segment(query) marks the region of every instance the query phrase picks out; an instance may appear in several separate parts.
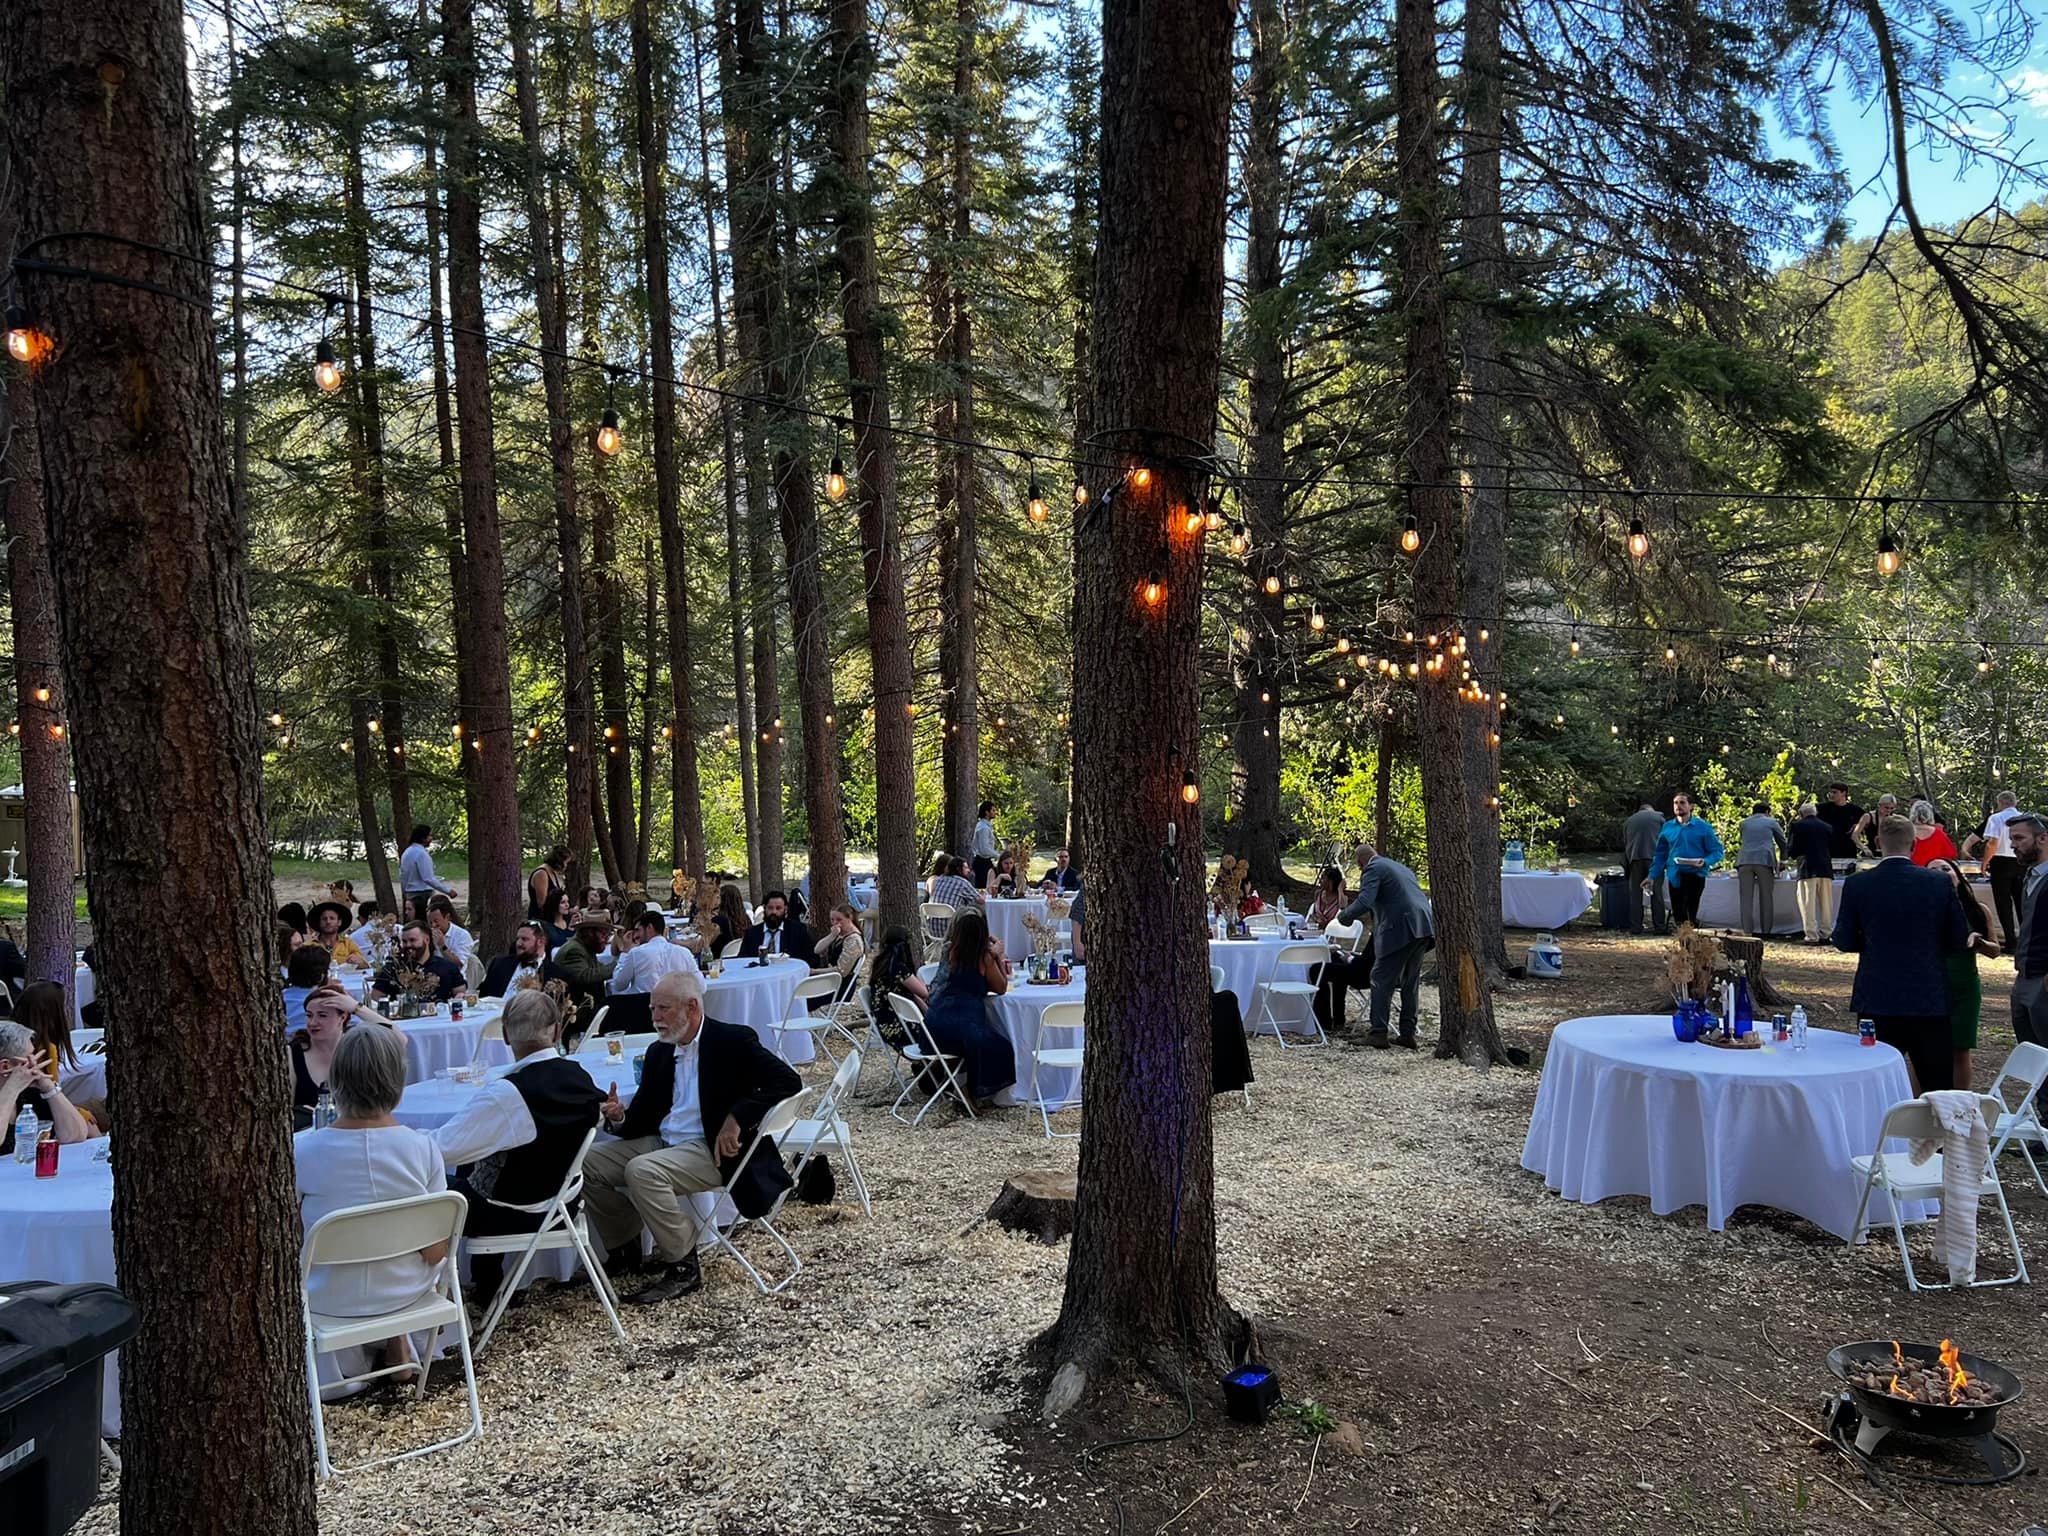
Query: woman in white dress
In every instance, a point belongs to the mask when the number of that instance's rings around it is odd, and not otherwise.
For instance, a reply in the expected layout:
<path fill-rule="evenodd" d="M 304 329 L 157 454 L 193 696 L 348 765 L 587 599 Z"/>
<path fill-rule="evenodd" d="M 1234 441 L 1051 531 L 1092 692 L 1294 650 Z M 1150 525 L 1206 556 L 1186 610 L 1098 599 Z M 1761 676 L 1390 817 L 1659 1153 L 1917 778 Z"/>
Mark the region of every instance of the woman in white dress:
<path fill-rule="evenodd" d="M 338 1115 L 331 1128 L 301 1132 L 295 1139 L 295 1156 L 304 1227 L 308 1232 L 324 1216 L 339 1209 L 412 1197 L 446 1189 L 445 1166 L 433 1138 L 397 1123 L 391 1115 L 405 1088 L 407 1061 L 404 1042 L 393 1030 L 349 1029 L 335 1047 L 326 1082 Z M 425 1296 L 448 1247 L 446 1242 L 378 1263 L 321 1266 L 308 1280 L 312 1309 L 333 1316 L 369 1316 L 403 1308 Z M 409 1342 L 403 1337 L 387 1342 L 385 1365 L 397 1365 L 412 1360 Z"/>

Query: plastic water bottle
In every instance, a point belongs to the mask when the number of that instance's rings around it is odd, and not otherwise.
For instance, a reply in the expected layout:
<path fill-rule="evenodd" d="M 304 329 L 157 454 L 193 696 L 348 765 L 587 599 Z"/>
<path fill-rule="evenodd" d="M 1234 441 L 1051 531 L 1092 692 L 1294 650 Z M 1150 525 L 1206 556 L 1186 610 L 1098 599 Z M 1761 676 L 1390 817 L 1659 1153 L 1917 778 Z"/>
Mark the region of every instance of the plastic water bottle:
<path fill-rule="evenodd" d="M 1804 1052 L 1807 1048 L 1808 1018 L 1803 1006 L 1795 1006 L 1791 1016 L 1791 1049 L 1796 1052 Z"/>
<path fill-rule="evenodd" d="M 313 1113 L 312 1128 L 316 1130 L 323 1130 L 331 1127 L 335 1121 L 336 1115 L 330 1091 L 324 1086 L 319 1093 Z"/>
<path fill-rule="evenodd" d="M 40 1121 L 32 1107 L 23 1106 L 18 1117 L 15 1128 L 15 1160 L 19 1163 L 33 1163 L 36 1154 L 35 1149 L 40 1135 Z"/>

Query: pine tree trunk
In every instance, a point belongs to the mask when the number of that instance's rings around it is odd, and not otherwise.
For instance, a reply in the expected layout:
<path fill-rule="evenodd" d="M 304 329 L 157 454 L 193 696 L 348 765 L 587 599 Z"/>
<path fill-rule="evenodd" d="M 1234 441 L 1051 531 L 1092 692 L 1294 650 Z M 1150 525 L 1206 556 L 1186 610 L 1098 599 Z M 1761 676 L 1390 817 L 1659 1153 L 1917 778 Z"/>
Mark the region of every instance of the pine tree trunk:
<path fill-rule="evenodd" d="M 1502 77 L 1501 0 L 1466 0 L 1461 80 L 1465 109 L 1460 193 L 1463 284 L 1470 295 L 1462 318 L 1463 404 L 1461 426 L 1467 484 L 1465 541 L 1461 586 L 1473 680 L 1496 699 L 1504 684 L 1503 649 L 1504 560 L 1509 512 L 1502 322 L 1495 306 L 1508 287 L 1501 199 L 1501 160 L 1505 109 Z M 1491 702 L 1467 714 L 1466 771 L 1478 951 L 1491 973 L 1504 974 L 1507 967 L 1501 900 L 1498 733 L 1503 713 Z"/>
<path fill-rule="evenodd" d="M 507 11 L 525 159 L 524 194 L 530 244 L 536 312 L 543 353 L 541 367 L 548 420 L 548 445 L 557 537 L 558 599 L 563 641 L 564 711 L 568 740 L 577 744 L 577 751 L 565 753 L 567 877 L 578 893 L 586 878 L 592 830 L 590 806 L 591 748 L 591 689 L 588 646 L 582 600 L 582 550 L 575 449 L 574 407 L 567 370 L 568 325 L 559 249 L 561 220 L 558 202 L 548 191 L 546 148 L 541 139 L 539 106 L 531 53 L 532 15 L 528 0 L 510 0 Z"/>
<path fill-rule="evenodd" d="M 1236 1322 L 1218 1291 L 1210 1107 L 1211 1061 L 1200 809 L 1181 800 L 1183 774 L 1198 772 L 1202 543 L 1177 525 L 1208 487 L 1185 454 L 1212 440 L 1221 340 L 1232 6 L 1217 0 L 1165 10 L 1134 0 L 1108 0 L 1103 9 L 1102 217 L 1096 289 L 1095 420 L 1119 426 L 1100 450 L 1150 474 L 1114 490 L 1093 473 L 1091 508 L 1077 519 L 1081 580 L 1076 594 L 1078 737 L 1090 743 L 1080 772 L 1081 818 L 1088 849 L 1088 1043 L 1076 1217 L 1061 1313 L 1050 1339 L 1056 1372 L 1047 1407 L 1066 1407 L 1103 1368 L 1130 1358 L 1178 1370 L 1222 1367 Z M 1155 575 L 1164 585 L 1163 601 L 1149 606 L 1140 593 Z"/>
<path fill-rule="evenodd" d="M 653 460 L 667 618 L 667 647 L 672 707 L 672 866 L 695 870 L 706 867 L 693 696 L 687 561 L 676 461 L 673 321 L 671 305 L 666 203 L 662 174 L 668 155 L 668 124 L 655 106 L 653 49 L 648 0 L 631 0 L 630 27 L 642 218 L 648 275 L 647 302 L 650 330 L 650 363 L 655 382 L 652 392 Z"/>
<path fill-rule="evenodd" d="M 312 1536 L 317 1524 L 297 1259 L 300 1238 L 261 780 L 263 733 L 255 691 L 241 520 L 231 500 L 230 456 L 204 267 L 125 245 L 72 237 L 47 255 L 183 295 L 44 278 L 28 280 L 27 296 L 58 345 L 31 384 L 93 917 L 101 934 L 98 988 L 124 1047 L 108 1057 L 110 1100 L 131 1107 L 115 1146 L 112 1240 L 122 1287 L 140 1309 L 141 1333 L 123 1352 L 121 1528 L 212 1536 Z M 12 0 L 0 10 L 0 68 L 25 241 L 83 228 L 194 256 L 213 246 L 185 77 L 185 18 L 173 0 Z M 232 1370 L 206 1341 L 234 1341 Z"/>
<path fill-rule="evenodd" d="M 1398 304 L 1404 327 L 1405 428 L 1409 493 L 1422 541 L 1414 578 L 1415 631 L 1448 635 L 1459 617 L 1457 496 L 1447 485 L 1451 471 L 1451 378 L 1443 245 L 1443 177 L 1436 115 L 1439 80 L 1433 0 L 1396 0 L 1399 261 Z M 1418 735 L 1439 981 L 1440 1030 L 1437 1053 L 1482 1067 L 1505 1059 L 1492 1013 L 1478 911 L 1467 801 L 1466 738 L 1477 706 L 1461 700 L 1455 664 L 1417 679 Z"/>
<path fill-rule="evenodd" d="M 655 687 L 658 674 L 658 604 L 655 557 L 652 540 L 643 539 L 643 653 L 645 660 L 641 673 L 641 726 L 637 742 L 640 789 L 639 828 L 632 879 L 644 889 L 647 885 L 654 823 L 653 796 L 653 742 L 655 734 Z M 672 612 L 667 618 L 671 627 L 679 621 Z M 671 852 L 680 856 L 682 848 L 674 845 Z M 670 868 L 689 867 L 672 862 Z"/>
<path fill-rule="evenodd" d="M 853 424 L 858 510 L 874 687 L 878 868 L 882 927 L 913 926 L 918 904 L 912 670 L 901 566 L 895 449 L 878 288 L 868 170 L 869 128 L 868 91 L 874 66 L 866 0 L 828 0 L 828 54 L 836 63 L 827 111 L 830 151 L 841 185 L 835 237 Z"/>
<path fill-rule="evenodd" d="M 752 692 L 748 670 L 748 620 L 745 577 L 745 543 L 740 507 L 740 469 L 737 428 L 733 401 L 722 397 L 719 403 L 722 490 L 728 548 L 726 566 L 735 702 L 736 731 L 743 812 L 746 866 L 757 881 L 761 855 L 754 753 L 748 724 L 752 718 Z M 699 34 L 695 27 L 690 30 L 692 69 L 698 113 L 699 190 L 705 229 L 705 252 L 712 321 L 711 334 L 715 367 L 722 386 L 731 388 L 725 309 L 719 259 L 716 207 L 713 194 L 709 118 Z M 708 866 L 708 862 L 694 866 L 687 872 L 700 876 Z"/>
<path fill-rule="evenodd" d="M 978 0 L 957 0 L 954 13 L 951 172 L 948 193 L 951 249 L 938 299 L 946 323 L 942 348 L 943 374 L 951 383 L 947 431 L 956 444 L 943 452 L 940 474 L 947 484 L 953 525 L 942 611 L 951 636 L 951 695 L 945 706 L 943 760 L 948 848 L 958 853 L 968 847 L 980 797 L 977 578 L 979 559 L 978 506 L 972 441 L 975 430 L 973 377 L 974 355 L 971 318 L 959 271 L 970 250 L 974 186 L 971 104 Z"/>
<path fill-rule="evenodd" d="M 829 615 L 823 594 L 822 555 L 815 494 L 807 456 L 780 484 L 778 497 L 790 594 L 790 626 L 793 632 L 804 749 L 804 790 L 809 849 L 811 927 L 823 932 L 823 914 L 846 897 L 846 863 L 835 694 L 828 638 Z"/>
<path fill-rule="evenodd" d="M 460 479 L 469 604 L 467 629 L 456 633 L 458 648 L 467 640 L 466 673 L 474 712 L 467 732 L 471 759 L 467 835 L 469 854 L 469 925 L 483 954 L 505 953 L 524 911 L 515 770 L 516 739 L 511 718 L 504 565 L 499 519 L 486 324 L 482 288 L 481 204 L 473 0 L 443 0 L 444 48 L 448 68 L 447 113 L 449 284 L 460 450 Z"/>
<path fill-rule="evenodd" d="M 24 815 L 21 878 L 26 879 L 26 979 L 53 981 L 65 989 L 67 1010 L 71 1005 L 74 977 L 74 907 L 75 847 L 68 756 L 58 730 L 64 728 L 65 692 L 59 660 L 60 640 L 36 426 L 34 387 L 23 374 L 0 381 L 0 476 L 6 479 L 7 572 Z M 0 250 L 15 250 L 15 240 L 0 239 Z"/>
<path fill-rule="evenodd" d="M 1074 317 L 1068 383 L 1074 428 L 1073 455 L 1078 463 L 1092 458 L 1094 377 L 1092 323 L 1095 296 L 1095 252 L 1097 197 L 1099 192 L 1098 117 L 1100 82 L 1087 9 L 1076 0 L 1068 0 L 1062 16 L 1061 52 L 1065 65 L 1071 182 L 1068 203 L 1067 293 Z M 1065 725 L 1069 797 L 1066 842 L 1074 869 L 1086 869 L 1087 855 L 1080 824 L 1078 786 L 1083 742 L 1072 726 L 1079 703 L 1074 684 L 1079 666 L 1070 667 L 1070 685 Z M 1070 536 L 1070 591 L 1078 589 L 1080 578 L 1080 541 Z M 1070 488 L 1058 484 L 1049 488 L 1064 499 Z"/>
<path fill-rule="evenodd" d="M 1226 850 L 1251 863 L 1251 883 L 1262 892 L 1274 893 L 1284 881 L 1279 830 L 1280 811 L 1282 638 L 1287 619 L 1285 592 L 1267 593 L 1263 582 L 1269 574 L 1285 575 L 1286 451 L 1284 437 L 1287 374 L 1274 298 L 1282 279 L 1281 65 L 1286 32 L 1278 0 L 1251 0 L 1250 21 L 1249 127 L 1242 162 L 1248 226 L 1246 273 L 1250 482 L 1241 497 L 1254 556 L 1244 565 L 1241 643 L 1233 649 L 1232 816 L 1223 836 Z"/>

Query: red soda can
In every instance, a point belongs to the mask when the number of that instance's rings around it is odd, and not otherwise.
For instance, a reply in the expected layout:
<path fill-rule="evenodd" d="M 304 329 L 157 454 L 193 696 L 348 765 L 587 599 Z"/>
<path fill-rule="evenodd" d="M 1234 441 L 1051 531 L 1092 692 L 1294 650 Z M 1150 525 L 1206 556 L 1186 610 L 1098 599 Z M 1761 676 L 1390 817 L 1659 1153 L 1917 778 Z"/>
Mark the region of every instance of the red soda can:
<path fill-rule="evenodd" d="M 58 1171 L 58 1142 L 53 1132 L 45 1136 L 36 1143 L 35 1177 L 39 1179 L 55 1177 Z"/>
<path fill-rule="evenodd" d="M 460 1022 L 464 1017 L 465 999 L 460 993 L 451 998 L 450 1011 L 451 1021 Z"/>
<path fill-rule="evenodd" d="M 1877 1043 L 1877 1037 L 1874 1021 L 1870 1019 L 1861 1019 L 1858 1028 L 1859 1044 L 1866 1047 L 1873 1046 Z"/>

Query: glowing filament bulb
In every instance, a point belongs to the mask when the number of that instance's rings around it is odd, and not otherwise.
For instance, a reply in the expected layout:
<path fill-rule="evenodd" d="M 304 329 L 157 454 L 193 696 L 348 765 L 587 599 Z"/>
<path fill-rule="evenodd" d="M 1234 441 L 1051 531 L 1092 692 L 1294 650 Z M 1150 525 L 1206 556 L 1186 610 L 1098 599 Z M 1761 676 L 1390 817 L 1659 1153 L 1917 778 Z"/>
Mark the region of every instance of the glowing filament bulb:
<path fill-rule="evenodd" d="M 1630 555 L 1639 560 L 1645 558 L 1649 551 L 1649 539 L 1644 523 L 1639 515 L 1631 519 L 1628 536 L 1627 545 Z"/>
<path fill-rule="evenodd" d="M 1200 787 L 1195 775 L 1191 771 L 1184 774 L 1183 782 L 1181 790 L 1181 797 L 1184 802 L 1191 805 L 1199 803 L 1200 798 Z"/>
<path fill-rule="evenodd" d="M 1312 611 L 1309 621 L 1309 626 L 1313 632 L 1322 633 L 1327 625 L 1320 611 Z"/>
<path fill-rule="evenodd" d="M 1887 530 L 1881 533 L 1877 546 L 1877 566 L 1881 575 L 1890 576 L 1897 574 L 1902 564 L 1901 554 L 1892 534 Z"/>
<path fill-rule="evenodd" d="M 1265 592 L 1269 595 L 1277 595 L 1281 592 L 1282 586 L 1281 578 L 1276 574 L 1267 576 L 1263 584 Z"/>
<path fill-rule="evenodd" d="M 1412 513 L 1404 518 L 1403 526 L 1399 541 L 1401 550 L 1405 553 L 1412 555 L 1419 551 L 1421 541 L 1417 521 Z"/>
<path fill-rule="evenodd" d="M 1152 480 L 1152 471 L 1146 467 L 1139 467 L 1131 473 L 1131 481 L 1134 486 L 1141 490 L 1149 487 Z"/>
<path fill-rule="evenodd" d="M 1165 587 L 1158 575 L 1154 573 L 1147 578 L 1142 587 L 1142 598 L 1148 606 L 1157 606 L 1163 601 L 1165 594 Z"/>
<path fill-rule="evenodd" d="M 830 462 L 825 482 L 825 488 L 829 499 L 836 503 L 843 500 L 847 492 L 847 479 L 842 457 L 835 453 Z"/>
<path fill-rule="evenodd" d="M 615 457 L 621 451 L 623 440 L 617 413 L 614 409 L 607 408 L 603 413 L 595 441 L 598 451 L 606 457 Z"/>
<path fill-rule="evenodd" d="M 1047 520 L 1048 514 L 1039 480 L 1034 469 L 1030 476 L 1028 486 L 1027 509 L 1030 520 L 1035 523 L 1043 523 Z"/>
<path fill-rule="evenodd" d="M 323 393 L 333 394 L 342 386 L 342 372 L 331 343 L 325 339 L 317 344 L 313 374 L 316 385 Z"/>

